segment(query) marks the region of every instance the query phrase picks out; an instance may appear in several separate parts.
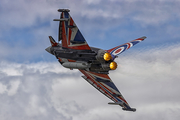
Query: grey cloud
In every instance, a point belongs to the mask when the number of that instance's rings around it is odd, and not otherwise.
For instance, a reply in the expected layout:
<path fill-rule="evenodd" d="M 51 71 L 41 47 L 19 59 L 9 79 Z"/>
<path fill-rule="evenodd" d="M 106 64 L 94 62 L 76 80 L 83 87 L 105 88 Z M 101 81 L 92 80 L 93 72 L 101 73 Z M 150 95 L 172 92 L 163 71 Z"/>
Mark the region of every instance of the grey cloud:
<path fill-rule="evenodd" d="M 62 74 L 61 73 L 57 74 L 57 71 L 51 72 L 45 71 L 41 71 L 39 67 L 37 66 L 42 64 L 44 63 L 39 63 L 34 65 L 32 64 L 27 65 L 23 64 L 11 63 L 7 63 L 3 62 L 2 64 L 1 62 L 2 69 L 1 73 L 4 73 L 4 76 L 0 79 L 0 83 L 5 87 L 3 92 L 0 92 L 1 93 L 0 98 L 1 104 L 0 113 L 2 117 L 3 120 L 12 119 L 17 119 L 22 120 L 25 118 L 29 119 L 27 120 L 36 119 L 47 119 L 47 120 L 51 119 L 55 120 L 59 119 L 70 120 L 71 118 L 72 117 L 67 117 L 62 114 L 55 109 L 51 100 L 52 91 L 51 84 L 52 86 L 54 80 L 59 79 L 63 80 L 65 74 L 66 73 Z M 3 66 L 5 66 L 8 68 L 11 66 L 12 69 L 8 71 L 8 70 L 3 71 L 2 68 L 7 69 Z M 53 63 L 51 63 L 49 67 L 53 69 Z M 22 73 L 20 74 L 18 73 L 19 68 L 20 69 Z M 12 68 L 13 69 L 17 72 L 13 72 Z M 46 65 L 47 67 L 47 62 Z M 12 73 L 7 73 L 10 72 Z"/>
<path fill-rule="evenodd" d="M 3 0 L 2 2 L 1 0 L 1 8 L 2 10 L 0 14 L 3 16 L 1 20 L 4 24 L 3 25 L 7 27 L 5 28 L 14 27 L 19 28 L 35 26 L 35 25 L 39 23 L 37 23 L 38 19 L 41 21 L 45 21 L 48 19 L 47 15 L 53 15 L 52 11 L 50 10 L 52 10 L 50 6 L 47 2 L 43 0 L 33 1 L 28 1 L 22 0 L 12 1 L 6 0 L 8 1 Z"/>
<path fill-rule="evenodd" d="M 83 16 L 88 20 L 93 20 L 94 24 L 98 25 L 99 21 L 96 22 L 95 20 L 102 20 L 100 21 L 106 23 L 113 20 L 114 21 L 114 26 L 118 25 L 123 24 L 124 19 L 129 20 L 133 19 L 138 21 L 146 25 L 150 24 L 152 25 L 153 24 L 157 25 L 158 24 L 162 24 L 162 21 L 168 22 L 172 19 L 176 19 L 174 18 L 180 19 L 180 15 L 175 11 L 179 11 L 179 6 L 178 8 L 179 2 L 177 1 L 170 1 L 168 5 L 166 1 L 157 0 L 145 1 L 136 0 L 138 1 L 130 1 L 132 0 L 127 1 L 117 0 L 119 1 L 114 0 L 108 1 L 110 0 L 97 0 L 99 1 L 91 0 L 85 1 L 79 0 L 74 3 L 75 4 L 69 4 L 73 1 L 69 0 L 65 1 L 46 1 L 42 0 L 34 1 L 29 1 L 19 0 L 15 2 L 11 1 L 2 1 L 2 8 L 3 12 L 1 12 L 2 17 L 1 22 L 3 22 L 7 29 L 7 26 L 16 27 L 30 27 L 39 24 L 38 19 L 42 22 L 46 22 L 51 20 L 56 16 L 56 12 L 53 11 L 57 9 L 60 7 L 64 8 L 65 7 L 71 9 L 71 13 L 74 15 L 78 22 L 80 19 L 82 22 L 81 17 Z M 105 27 L 110 26 L 110 24 L 106 24 L 106 26 L 103 25 L 101 25 Z M 77 5 L 82 6 L 77 8 Z M 173 5 L 173 10 L 172 8 Z"/>
<path fill-rule="evenodd" d="M 1 62 L 0 79 L 0 114 L 3 120 L 12 119 L 22 120 L 25 118 L 29 120 L 34 119 L 45 120 L 51 119 L 55 120 L 59 119 L 64 120 L 70 120 L 85 119 L 89 120 L 108 119 L 121 119 L 128 120 L 133 119 L 137 120 L 142 119 L 153 119 L 155 120 L 171 118 L 175 120 L 179 119 L 180 100 L 179 91 L 179 80 L 180 58 L 178 45 L 174 45 L 172 46 L 160 47 L 156 49 L 135 51 L 130 52 L 127 54 L 121 55 L 116 60 L 119 66 L 117 70 L 110 72 L 110 76 L 123 95 L 131 106 L 137 108 L 137 112 L 133 113 L 122 111 L 119 106 L 111 106 L 107 104 L 110 100 L 104 96 L 95 89 L 80 77 L 81 73 L 76 70 L 71 71 L 60 66 L 58 62 L 44 62 L 21 64 L 23 63 Z"/>

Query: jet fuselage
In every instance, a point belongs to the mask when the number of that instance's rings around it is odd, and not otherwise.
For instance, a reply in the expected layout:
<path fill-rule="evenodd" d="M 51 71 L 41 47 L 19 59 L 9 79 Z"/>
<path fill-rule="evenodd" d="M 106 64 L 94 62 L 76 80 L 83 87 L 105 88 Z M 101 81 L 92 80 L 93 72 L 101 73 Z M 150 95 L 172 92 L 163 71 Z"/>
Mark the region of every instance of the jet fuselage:
<path fill-rule="evenodd" d="M 46 47 L 46 51 L 50 53 L 56 57 L 56 58 L 60 60 L 58 61 L 62 64 L 61 65 L 67 68 L 74 69 L 89 69 L 87 70 L 99 73 L 104 73 L 104 74 L 108 73 L 109 70 L 111 70 L 110 65 L 113 61 L 114 64 L 113 60 L 109 60 L 109 61 L 104 60 L 104 54 L 107 52 L 103 50 L 98 48 L 93 47 L 89 47 L 92 49 L 90 50 L 79 50 L 63 48 L 61 44 L 57 44 L 59 45 L 53 47 L 51 46 L 47 48 Z M 68 59 L 69 61 L 66 60 Z M 116 65 L 115 67 L 117 67 Z M 83 66 L 85 67 L 82 67 Z"/>

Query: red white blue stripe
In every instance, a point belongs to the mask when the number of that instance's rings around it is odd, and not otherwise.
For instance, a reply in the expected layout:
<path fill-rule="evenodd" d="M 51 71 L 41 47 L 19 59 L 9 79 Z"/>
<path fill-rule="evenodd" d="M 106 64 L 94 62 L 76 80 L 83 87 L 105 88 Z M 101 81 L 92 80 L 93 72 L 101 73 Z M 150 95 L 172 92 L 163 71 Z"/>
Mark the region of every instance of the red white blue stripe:
<path fill-rule="evenodd" d="M 127 50 L 138 43 L 144 40 L 146 37 L 143 37 L 136 39 L 130 42 L 124 44 L 108 50 L 106 51 L 108 52 L 112 55 L 113 59 L 115 59 L 117 55 L 118 55 L 125 51 L 126 50 Z"/>
<path fill-rule="evenodd" d="M 90 48 L 87 43 L 83 36 L 76 25 L 72 18 L 69 14 L 68 12 L 62 12 L 61 17 L 62 18 L 66 18 L 69 20 L 67 21 L 62 21 L 62 46 L 68 48 L 82 50 L 90 50 Z"/>
<path fill-rule="evenodd" d="M 123 104 L 122 108 L 123 107 L 128 109 L 132 109 L 131 108 L 123 97 L 122 95 L 116 87 L 112 81 L 107 74 L 100 74 L 88 71 L 83 70 L 79 70 L 88 78 L 86 80 L 93 86 L 98 90 L 105 95 L 110 99 L 116 103 L 118 102 L 122 102 Z M 100 79 L 106 81 L 106 82 L 98 81 L 98 79 Z M 110 82 L 107 82 L 108 80 Z"/>

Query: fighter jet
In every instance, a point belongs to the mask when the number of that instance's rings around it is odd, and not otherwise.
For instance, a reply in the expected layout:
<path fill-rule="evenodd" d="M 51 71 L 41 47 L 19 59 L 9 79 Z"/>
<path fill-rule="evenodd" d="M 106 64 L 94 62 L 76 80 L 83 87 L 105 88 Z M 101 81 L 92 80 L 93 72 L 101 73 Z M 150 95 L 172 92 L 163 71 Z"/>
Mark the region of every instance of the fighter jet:
<path fill-rule="evenodd" d="M 142 41 L 146 38 L 145 36 L 134 40 L 124 44 L 118 46 L 108 50 L 104 50 L 99 48 L 91 47 L 89 46 L 72 18 L 69 13 L 71 11 L 68 9 L 57 9 L 59 10 L 57 11 L 61 13 L 60 18 L 61 19 L 54 19 L 54 21 L 59 21 L 59 23 L 58 42 L 55 41 L 52 36 L 49 36 L 50 41 L 51 45 L 50 47 L 46 48 L 46 51 L 50 53 L 56 57 L 61 65 L 66 68 L 73 69 L 77 69 L 83 74 L 85 74 L 81 77 L 83 78 L 94 87 L 103 94 L 113 101 L 114 102 L 110 102 L 107 104 L 114 105 L 120 105 L 122 108 L 122 110 L 135 112 L 136 110 L 135 108 L 131 108 L 118 89 L 108 75 L 110 70 L 115 70 L 117 67 L 117 63 L 114 61 L 117 56 L 123 52 L 127 50 L 138 43 Z"/>

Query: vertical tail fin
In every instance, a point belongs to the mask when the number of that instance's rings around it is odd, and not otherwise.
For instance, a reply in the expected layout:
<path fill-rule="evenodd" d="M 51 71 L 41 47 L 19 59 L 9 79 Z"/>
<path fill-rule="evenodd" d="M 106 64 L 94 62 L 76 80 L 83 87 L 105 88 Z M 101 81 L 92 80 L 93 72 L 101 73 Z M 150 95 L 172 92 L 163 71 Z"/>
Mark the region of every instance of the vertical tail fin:
<path fill-rule="evenodd" d="M 59 39 L 58 41 L 62 40 L 62 47 L 67 48 L 82 50 L 91 50 L 89 46 L 79 30 L 77 26 L 73 20 L 69 13 L 70 10 L 66 9 L 59 9 L 58 12 L 62 12 L 60 18 L 61 19 L 54 19 L 54 21 L 60 21 L 59 24 Z"/>

